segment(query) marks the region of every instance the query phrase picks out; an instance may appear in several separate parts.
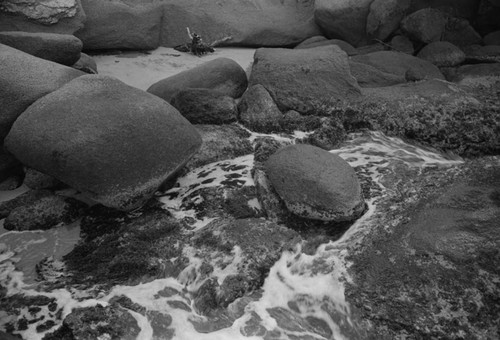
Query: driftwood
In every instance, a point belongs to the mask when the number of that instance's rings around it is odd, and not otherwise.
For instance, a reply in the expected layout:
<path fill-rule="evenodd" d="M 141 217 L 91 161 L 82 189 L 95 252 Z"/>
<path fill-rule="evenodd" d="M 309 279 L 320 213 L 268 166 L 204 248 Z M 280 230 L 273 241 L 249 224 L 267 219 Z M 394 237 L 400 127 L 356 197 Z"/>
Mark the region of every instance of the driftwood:
<path fill-rule="evenodd" d="M 232 37 L 225 37 L 214 41 L 208 44 L 204 43 L 200 35 L 195 33 L 191 33 L 189 28 L 187 27 L 188 36 L 191 42 L 175 46 L 174 49 L 181 52 L 191 53 L 197 56 L 200 56 L 208 53 L 212 53 L 215 51 L 214 47 L 228 40 L 232 39 Z"/>

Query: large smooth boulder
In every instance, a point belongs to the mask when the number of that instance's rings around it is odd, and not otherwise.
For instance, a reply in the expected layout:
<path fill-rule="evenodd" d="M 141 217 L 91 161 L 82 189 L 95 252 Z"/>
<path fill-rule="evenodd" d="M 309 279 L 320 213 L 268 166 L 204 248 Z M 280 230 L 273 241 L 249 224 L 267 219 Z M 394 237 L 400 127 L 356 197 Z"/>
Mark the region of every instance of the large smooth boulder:
<path fill-rule="evenodd" d="M 365 206 L 359 182 L 353 169 L 348 163 L 338 156 L 316 147 L 302 144 L 297 144 L 284 147 L 271 156 L 264 165 L 272 185 L 285 204 L 288 210 L 298 216 L 315 220 L 339 222 L 353 220 L 357 218 L 363 213 Z"/>
<path fill-rule="evenodd" d="M 258 84 L 249 88 L 242 97 L 238 107 L 239 111 L 239 120 L 248 128 L 254 131 L 267 133 L 279 131 L 280 129 L 280 122 L 283 117 L 283 115 L 272 98 L 267 90 L 262 85 Z"/>
<path fill-rule="evenodd" d="M 409 36 L 413 39 L 424 43 L 428 43 L 441 40 L 441 38 L 446 29 L 447 19 L 445 15 L 439 10 L 431 8 L 425 8 L 410 14 L 401 21 L 401 29 Z"/>
<path fill-rule="evenodd" d="M 347 54 L 337 46 L 332 45 L 308 49 L 276 49 L 262 48 L 257 50 L 254 56 L 254 62 L 250 79 L 250 86 L 260 84 L 268 90 L 281 111 L 295 110 L 301 113 L 316 113 L 324 105 L 328 105 L 335 102 L 354 99 L 360 96 L 360 89 L 354 77 L 350 74 Z"/>
<path fill-rule="evenodd" d="M 466 58 L 465 53 L 461 49 L 454 45 L 448 42 L 444 41 L 436 41 L 438 42 L 433 42 L 425 46 L 417 55 L 417 57 L 426 60 L 439 67 L 449 67 L 456 66 L 464 62 Z"/>
<path fill-rule="evenodd" d="M 359 62 L 353 60 L 349 60 L 349 64 L 351 73 L 356 79 L 360 87 L 380 87 L 389 86 L 406 82 L 405 75 L 386 72 L 368 64 Z"/>
<path fill-rule="evenodd" d="M 482 44 L 482 39 L 478 32 L 472 27 L 468 20 L 460 18 L 449 17 L 447 22 L 445 30 L 440 40 L 446 41 L 452 43 L 457 46 L 462 48 L 471 45 Z"/>
<path fill-rule="evenodd" d="M 0 142 L 4 139 L 17 117 L 35 101 L 47 94 L 56 90 L 71 80 L 84 74 L 83 72 L 45 60 L 38 58 L 21 51 L 5 45 L 0 44 Z"/>
<path fill-rule="evenodd" d="M 239 98 L 247 88 L 248 82 L 246 74 L 242 67 L 232 59 L 224 58 L 218 58 L 159 81 L 149 87 L 147 91 L 169 102 L 175 94 L 181 90 L 192 88 L 202 88 L 211 89 L 234 98 Z"/>
<path fill-rule="evenodd" d="M 374 0 L 371 4 L 369 13 L 367 19 L 367 27 L 366 27 L 368 36 L 381 40 L 385 40 L 393 32 L 398 28 L 401 21 L 410 5 L 411 0 Z"/>
<path fill-rule="evenodd" d="M 81 4 L 80 0 L 25 0 L 21 1 L 17 0 L 2 0 L 0 3 L 0 31 L 14 31 L 37 32 L 72 34 L 76 31 L 84 26 L 86 16 Z"/>
<path fill-rule="evenodd" d="M 124 49 L 143 50 L 154 49 L 159 46 L 162 17 L 162 11 L 161 4 L 144 1 L 130 2 L 132 1 L 112 1 L 90 0 L 82 0 L 82 5 L 87 15 L 87 19 L 84 28 L 74 34 L 83 41 L 84 50 L 117 49 Z"/>
<path fill-rule="evenodd" d="M 293 0 L 224 0 L 220 1 L 174 0 L 165 0 L 164 5 L 164 14 L 161 43 L 164 46 L 173 46 L 185 43 L 188 38 L 186 32 L 186 27 L 197 33 L 202 35 L 205 42 L 210 43 L 225 37 L 232 37 L 225 44 L 234 45 L 257 46 L 286 46 L 296 44 L 309 37 L 321 34 L 315 23 L 313 14 L 314 8 L 314 0 L 299 1 Z"/>
<path fill-rule="evenodd" d="M 80 58 L 82 47 L 82 42 L 77 38 L 72 35 L 66 34 L 43 33 L 10 32 L 0 32 L 0 43 L 7 45 L 37 57 L 65 65 L 70 66 L 77 62 Z"/>
<path fill-rule="evenodd" d="M 92 199 L 106 206 L 126 210 L 138 207 L 150 198 L 161 184 L 177 172 L 200 147 L 201 139 L 194 127 L 174 108 L 163 100 L 127 85 L 111 77 L 92 75 L 87 75 L 76 79 L 34 103 L 17 119 L 5 141 L 5 148 L 15 155 L 22 163 L 56 178 L 82 192 Z"/>
<path fill-rule="evenodd" d="M 392 51 L 380 51 L 362 55 L 351 57 L 351 61 L 369 65 L 383 72 L 408 79 L 408 80 L 437 79 L 444 79 L 444 77 L 438 68 L 430 62 L 404 53 Z"/>
<path fill-rule="evenodd" d="M 325 40 L 320 40 L 312 42 L 306 43 L 302 43 L 295 47 L 295 49 L 300 49 L 317 47 L 324 46 L 332 45 L 336 45 L 339 47 L 350 56 L 355 55 L 359 54 L 358 53 L 357 49 L 347 42 L 339 39 L 326 39 L 325 37 Z"/>
<path fill-rule="evenodd" d="M 344 40 L 355 46 L 363 45 L 367 43 L 366 27 L 367 19 L 370 9 L 371 0 L 343 0 L 339 1 L 325 0 L 316 0 L 314 13 L 316 22 L 321 28 L 325 35 L 329 38 L 335 38 Z"/>

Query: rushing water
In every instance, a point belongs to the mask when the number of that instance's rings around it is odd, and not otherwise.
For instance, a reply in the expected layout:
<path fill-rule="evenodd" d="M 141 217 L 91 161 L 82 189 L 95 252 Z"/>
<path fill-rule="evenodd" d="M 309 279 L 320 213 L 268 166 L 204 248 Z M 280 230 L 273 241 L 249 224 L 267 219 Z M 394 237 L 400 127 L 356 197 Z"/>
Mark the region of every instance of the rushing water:
<path fill-rule="evenodd" d="M 262 294 L 247 305 L 244 314 L 234 322 L 232 326 L 215 332 L 203 334 L 197 332 L 191 321 L 204 319 L 200 315 L 180 309 L 173 309 L 167 302 L 180 300 L 190 305 L 189 294 L 198 288 L 200 282 L 190 282 L 189 272 L 198 269 L 199 261 L 194 255 L 194 249 L 186 248 L 183 253 L 191 259 L 190 265 L 176 279 L 167 278 L 133 286 L 115 286 L 107 295 L 96 298 L 80 299 L 85 293 L 74 290 L 60 289 L 48 292 L 39 292 L 34 277 L 34 267 L 41 258 L 51 256 L 56 260 L 69 251 L 78 239 L 78 224 L 46 231 L 26 232 L 0 232 L 0 283 L 8 288 L 8 294 L 23 293 L 27 295 L 43 295 L 56 298 L 59 307 L 64 307 L 63 317 L 70 313 L 72 308 L 90 306 L 97 304 L 106 305 L 113 296 L 124 295 L 148 309 L 170 314 L 173 318 L 171 327 L 175 329 L 175 339 L 260 339 L 260 336 L 244 336 L 252 333 L 244 330 L 248 323 L 257 319 L 259 324 L 269 330 L 280 332 L 279 339 L 350 339 L 355 326 L 350 314 L 350 308 L 344 297 L 344 283 L 349 281 L 347 256 L 350 245 L 360 242 L 368 231 L 378 213 L 377 203 L 391 192 L 392 188 L 384 187 L 384 176 L 402 165 L 412 168 L 451 166 L 461 163 L 461 159 L 445 156 L 431 150 L 422 149 L 376 132 L 366 132 L 352 135 L 342 148 L 333 151 L 352 165 L 360 175 L 370 177 L 379 193 L 368 200 L 368 211 L 339 239 L 320 246 L 314 255 L 303 254 L 299 244 L 294 251 L 284 252 L 271 269 L 262 289 Z M 247 186 L 254 185 L 250 173 L 253 164 L 253 156 L 249 155 L 230 160 L 217 162 L 197 169 L 178 179 L 178 184 L 158 198 L 176 218 L 190 217 L 194 229 L 202 229 L 211 219 L 197 219 L 195 211 L 183 205 L 183 198 L 195 195 L 200 188 L 213 186 L 230 185 Z M 331 332 L 323 333 L 300 326 L 300 322 L 294 327 L 280 323 L 270 311 L 281 310 L 303 318 L 312 317 L 327 324 Z M 152 336 L 152 329 L 145 316 L 132 312 L 141 328 L 139 339 L 149 340 Z M 232 258 L 224 269 L 215 271 L 220 282 L 235 269 L 238 261 L 238 250 L 236 246 Z M 44 333 L 36 333 L 36 322 L 21 334 L 26 339 L 41 339 Z M 180 293 L 167 297 L 158 297 L 158 292 L 169 287 Z M 0 328 L 10 320 L 0 310 Z M 46 308 L 38 313 L 45 313 L 45 321 L 51 318 L 58 324 L 62 323 L 50 316 Z M 22 315 L 29 316 L 26 307 Z M 253 202 L 255 208 L 260 209 L 257 203 Z"/>

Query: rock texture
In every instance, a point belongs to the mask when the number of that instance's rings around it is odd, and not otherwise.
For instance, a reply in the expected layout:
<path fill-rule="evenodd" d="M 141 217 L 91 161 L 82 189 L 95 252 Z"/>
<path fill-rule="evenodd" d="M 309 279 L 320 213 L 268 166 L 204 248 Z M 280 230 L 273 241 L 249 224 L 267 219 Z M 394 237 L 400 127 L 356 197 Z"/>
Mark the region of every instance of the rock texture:
<path fill-rule="evenodd" d="M 411 14 L 402 20 L 401 24 L 401 28 L 407 35 L 416 40 L 424 43 L 428 43 L 441 40 L 442 35 L 444 34 L 447 21 L 445 16 L 440 10 L 429 8 L 425 8 Z"/>
<path fill-rule="evenodd" d="M 358 53 L 358 51 L 350 44 L 342 40 L 336 39 L 324 39 L 326 40 L 314 41 L 316 42 L 302 43 L 294 48 L 297 49 L 311 48 L 331 45 L 336 45 L 339 47 L 350 56 L 359 54 Z"/>
<path fill-rule="evenodd" d="M 82 42 L 77 38 L 72 35 L 66 34 L 42 33 L 10 32 L 0 32 L 0 43 L 7 45 L 37 57 L 65 65 L 70 66 L 77 62 L 80 58 L 82 47 Z"/>
<path fill-rule="evenodd" d="M 420 58 L 426 60 L 439 67 L 451 67 L 456 66 L 464 62 L 466 58 L 466 56 L 464 52 L 456 46 L 448 42 L 444 41 L 440 41 L 436 42 L 433 42 L 425 46 L 416 56 Z"/>
<path fill-rule="evenodd" d="M 36 102 L 18 118 L 5 143 L 7 149 L 25 164 L 49 175 L 83 192 L 97 202 L 120 209 L 132 209 L 141 205 L 150 198 L 161 184 L 179 170 L 199 148 L 201 140 L 195 129 L 172 106 L 156 97 L 126 85 L 111 77 L 88 75 L 79 78 Z"/>
<path fill-rule="evenodd" d="M 247 87 L 248 82 L 246 74 L 240 65 L 231 59 L 225 58 L 219 58 L 210 61 L 189 70 L 181 72 L 175 75 L 159 81 L 149 87 L 147 91 L 169 102 L 175 94 L 181 90 L 192 88 L 202 88 L 211 89 L 234 98 L 239 98 L 243 94 Z"/>
<path fill-rule="evenodd" d="M 272 185 L 287 207 L 289 211 L 297 215 L 308 219 L 339 222 L 353 220 L 357 218 L 363 213 L 365 206 L 359 182 L 353 169 L 340 157 L 314 146 L 297 144 L 285 147 L 279 150 L 268 159 L 265 165 L 267 173 Z"/>
<path fill-rule="evenodd" d="M 347 56 L 339 47 L 332 45 L 318 48 L 293 50 L 285 49 L 271 49 L 263 48 L 256 51 L 250 79 L 250 85 L 261 85 L 268 90 L 282 112 L 292 109 L 302 113 L 315 113 L 322 105 L 357 98 L 361 93 L 358 85 L 350 73 Z"/>
<path fill-rule="evenodd" d="M 370 10 L 367 19 L 367 25 L 366 29 L 368 36 L 381 40 L 385 40 L 393 32 L 398 28 L 401 20 L 404 16 L 411 3 L 411 0 L 374 0 L 370 5 Z"/>
<path fill-rule="evenodd" d="M 56 90 L 71 80 L 84 74 L 83 72 L 35 57 L 23 52 L 5 45 L 0 44 L 0 91 L 2 94 L 0 97 L 0 142 L 4 139 L 17 117 L 35 101 L 40 98 L 49 93 Z"/>
<path fill-rule="evenodd" d="M 246 127 L 254 131 L 267 133 L 279 131 L 280 129 L 280 122 L 283 116 L 281 112 L 267 90 L 262 85 L 258 84 L 250 87 L 242 97 L 238 107 L 240 116 L 239 119 Z"/>

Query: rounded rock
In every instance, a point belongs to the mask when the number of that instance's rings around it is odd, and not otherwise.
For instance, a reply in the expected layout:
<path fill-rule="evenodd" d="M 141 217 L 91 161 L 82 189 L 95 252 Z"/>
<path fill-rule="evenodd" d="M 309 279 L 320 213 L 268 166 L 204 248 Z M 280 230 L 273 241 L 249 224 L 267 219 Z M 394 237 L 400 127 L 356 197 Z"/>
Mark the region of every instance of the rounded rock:
<path fill-rule="evenodd" d="M 451 67 L 456 66 L 464 62 L 466 58 L 465 53 L 459 48 L 451 43 L 444 41 L 436 41 L 438 42 L 433 42 L 424 47 L 417 55 L 417 57 L 426 60 L 439 67 Z"/>

